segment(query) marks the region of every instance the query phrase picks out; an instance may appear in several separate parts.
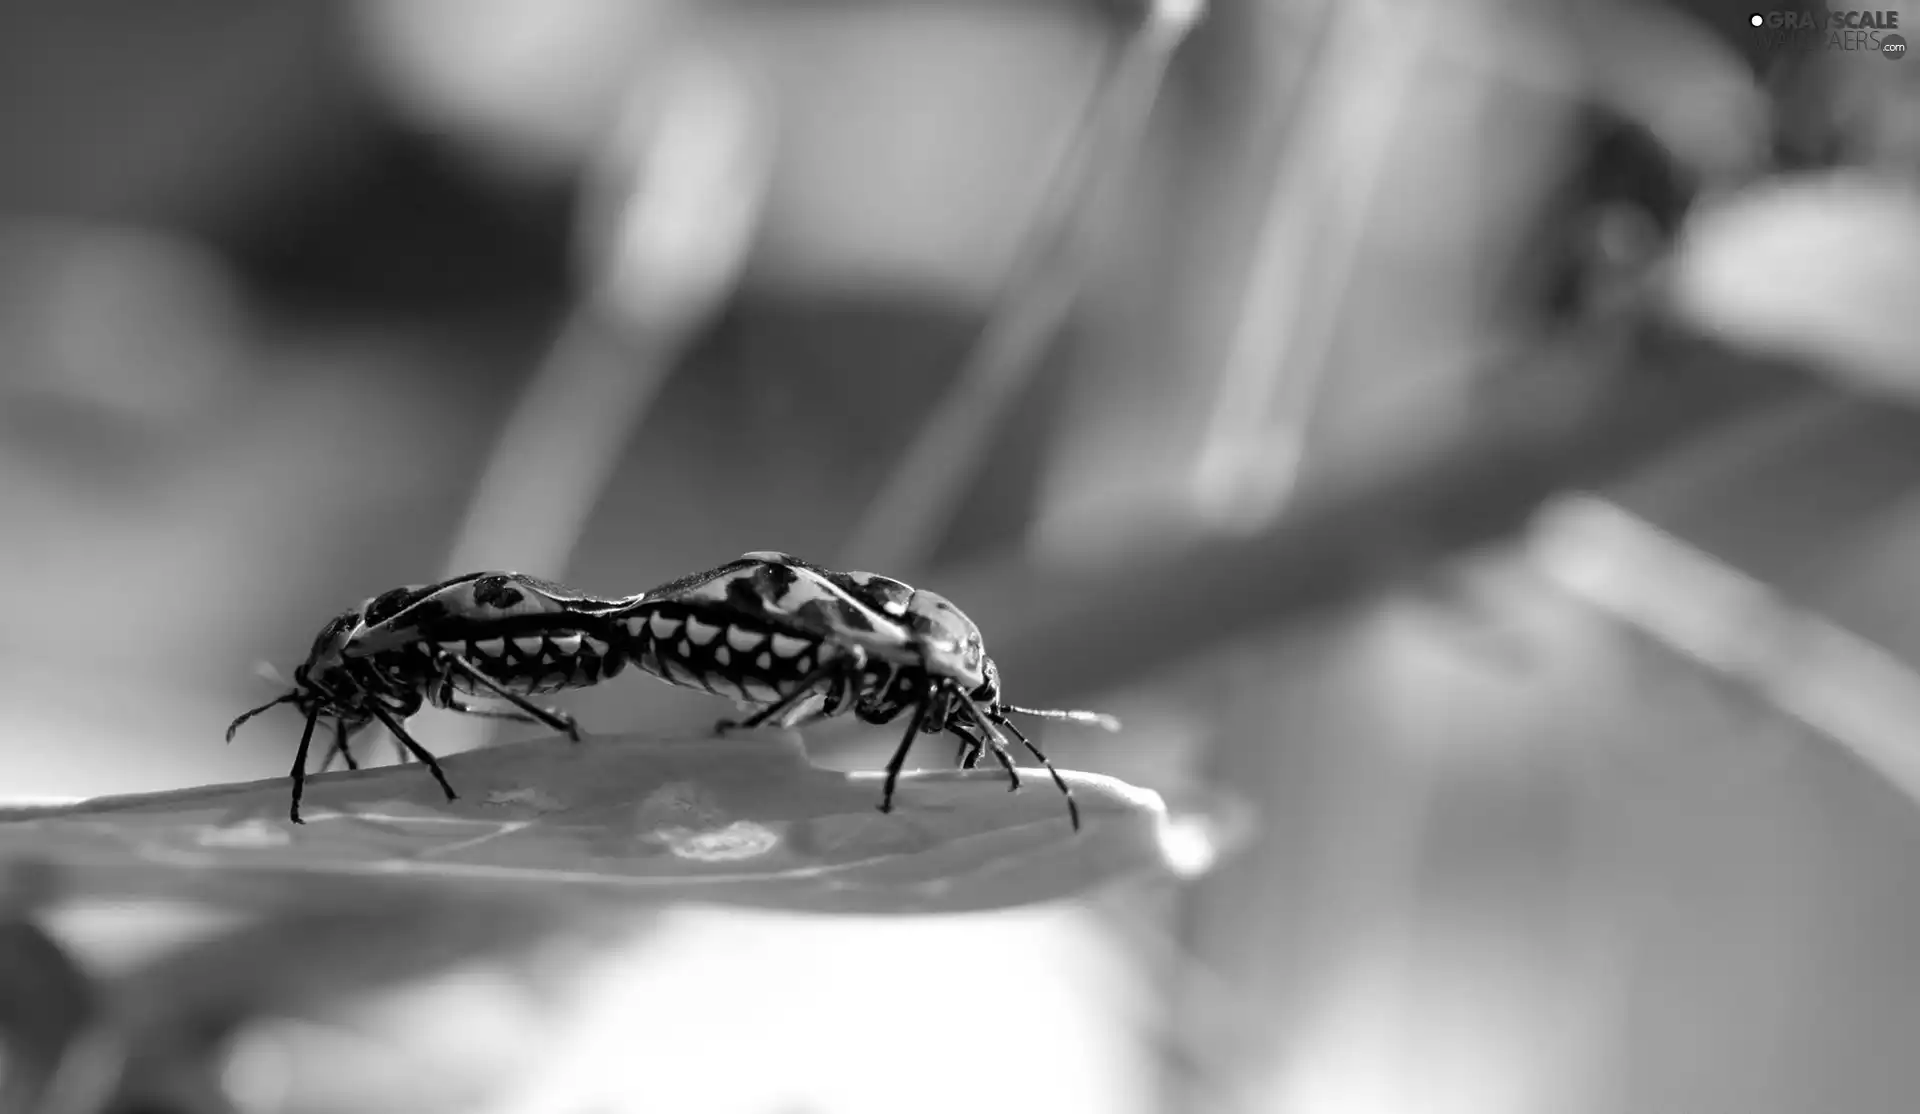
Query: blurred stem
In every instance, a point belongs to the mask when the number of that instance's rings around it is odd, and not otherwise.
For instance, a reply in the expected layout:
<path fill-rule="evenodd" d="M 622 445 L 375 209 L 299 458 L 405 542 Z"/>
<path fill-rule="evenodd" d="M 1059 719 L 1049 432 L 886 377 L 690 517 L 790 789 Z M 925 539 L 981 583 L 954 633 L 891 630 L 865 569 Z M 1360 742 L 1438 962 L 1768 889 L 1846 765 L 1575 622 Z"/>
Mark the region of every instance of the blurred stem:
<path fill-rule="evenodd" d="M 1901 656 L 1791 598 L 1791 588 L 1767 582 L 1619 505 L 1592 497 L 1561 499 L 1535 528 L 1531 553 L 1546 577 L 1560 589 L 1642 633 L 1688 661 L 1736 681 L 1767 706 L 1840 745 L 1912 801 L 1920 804 L 1920 754 L 1912 745 L 1911 726 L 1920 710 L 1920 678 Z M 1768 514 L 1783 523 L 1792 512 L 1789 496 L 1768 500 Z M 1824 416 L 1812 408 L 1786 417 L 1804 419 Z M 1845 412 L 1845 407 L 1828 405 L 1825 413 Z"/>
<path fill-rule="evenodd" d="M 1677 336 L 1650 337 L 1631 320 L 1596 322 L 1512 359 L 1516 366 L 1493 369 L 1488 378 L 1501 384 L 1476 403 L 1494 417 L 1341 489 L 1302 500 L 1290 515 L 1253 536 L 1204 538 L 1133 553 L 1099 568 L 1036 569 L 1019 554 L 943 577 L 972 618 L 992 634 L 992 655 L 1025 704 L 1069 700 L 1118 686 L 1285 618 L 1334 606 L 1455 553 L 1514 537 L 1541 502 L 1570 487 L 1602 483 L 1743 412 L 1790 397 L 1800 384 L 1777 369 Z M 1578 409 L 1558 407 L 1547 420 L 1537 416 L 1542 385 L 1558 393 L 1589 396 Z"/>
<path fill-rule="evenodd" d="M 666 70 L 648 74 L 630 93 L 626 115 L 606 140 L 586 182 L 581 251 L 593 285 L 564 320 L 547 355 L 527 383 L 496 442 L 450 551 L 446 576 L 485 568 L 516 568 L 551 577 L 564 576 L 588 523 L 622 458 L 688 344 L 732 291 L 751 245 L 769 182 L 771 140 L 767 114 L 732 68 L 689 41 Z M 450 723 L 442 748 L 463 749 L 485 741 L 492 727 L 476 718 Z"/>
<path fill-rule="evenodd" d="M 851 534 L 839 559 L 842 567 L 862 566 L 901 571 L 924 567 L 991 446 L 996 427 L 1018 390 L 1033 375 L 1076 301 L 1085 278 L 1089 250 L 1101 228 L 1110 192 L 1122 182 L 1141 145 L 1172 56 L 1204 11 L 1200 0 L 1155 2 L 1111 62 L 1069 142 L 980 337 L 948 391 Z"/>
<path fill-rule="evenodd" d="M 1274 182 L 1256 219 L 1251 267 L 1223 327 L 1229 337 L 1213 402 L 1188 484 L 1195 506 L 1213 527 L 1252 533 L 1281 515 L 1293 492 L 1341 325 L 1350 315 L 1355 278 L 1380 184 L 1389 172 L 1407 105 L 1439 21 L 1434 7 L 1391 16 L 1363 6 L 1326 9 L 1326 58 L 1350 61 L 1320 66 L 1313 79 L 1302 83 L 1302 111 L 1286 136 Z"/>
<path fill-rule="evenodd" d="M 607 486 L 634 432 L 669 375 L 674 348 L 622 335 L 589 304 L 574 307 L 509 417 L 488 460 L 444 571 L 450 576 L 481 568 L 513 567 L 553 576 L 562 576 L 589 517 Z"/>
<path fill-rule="evenodd" d="M 549 576 L 563 575 L 591 512 L 683 349 L 730 293 L 751 243 L 768 182 L 770 139 L 765 112 L 730 66 L 688 41 L 674 57 L 674 64 L 635 83 L 622 121 L 607 137 L 583 185 L 582 255 L 592 287 L 564 322 L 548 355 L 527 384 L 498 440 L 450 554 L 447 575 L 510 564 Z"/>

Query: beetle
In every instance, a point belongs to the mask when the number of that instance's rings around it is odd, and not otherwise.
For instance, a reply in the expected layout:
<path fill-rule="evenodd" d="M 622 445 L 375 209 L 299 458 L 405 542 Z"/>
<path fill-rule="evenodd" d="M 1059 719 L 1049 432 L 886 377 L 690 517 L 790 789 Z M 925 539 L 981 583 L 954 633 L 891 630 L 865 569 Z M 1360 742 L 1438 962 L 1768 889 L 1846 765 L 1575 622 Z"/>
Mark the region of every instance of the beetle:
<path fill-rule="evenodd" d="M 229 743 L 243 723 L 280 704 L 292 704 L 306 719 L 292 766 L 290 820 L 301 824 L 300 808 L 310 745 L 320 717 L 332 719 L 335 752 L 354 765 L 348 739 L 376 721 L 386 727 L 402 749 L 425 764 L 450 801 L 458 798 L 433 755 L 406 731 L 403 723 L 428 705 L 472 715 L 541 723 L 580 741 L 579 726 L 568 713 L 532 703 L 527 697 L 593 685 L 621 673 L 628 660 L 617 614 L 633 600 L 599 598 L 517 572 L 486 571 L 390 590 L 336 616 L 321 629 L 287 692 L 237 717 L 226 730 Z M 512 709 L 475 707 L 462 697 L 497 697 Z"/>
<path fill-rule="evenodd" d="M 1009 719 L 1011 713 L 1119 729 L 1115 718 L 1092 711 L 1024 708 L 1004 701 L 998 669 L 986 654 L 980 629 L 945 597 L 877 574 L 835 572 L 779 551 L 753 551 L 723 565 L 643 592 L 625 614 L 632 643 L 627 652 L 638 668 L 672 684 L 703 689 L 755 710 L 742 721 L 720 720 L 716 732 L 771 723 L 792 727 L 848 712 L 865 722 L 881 726 L 906 714 L 906 731 L 887 763 L 880 811 L 891 812 L 898 777 L 917 735 L 949 733 L 960 738 L 960 762 L 970 769 L 989 751 L 1008 773 L 1012 791 L 1021 785 L 1002 729 L 1044 765 L 1067 802 L 1071 824 L 1078 831 L 1081 817 L 1070 788 L 1044 753 Z"/>

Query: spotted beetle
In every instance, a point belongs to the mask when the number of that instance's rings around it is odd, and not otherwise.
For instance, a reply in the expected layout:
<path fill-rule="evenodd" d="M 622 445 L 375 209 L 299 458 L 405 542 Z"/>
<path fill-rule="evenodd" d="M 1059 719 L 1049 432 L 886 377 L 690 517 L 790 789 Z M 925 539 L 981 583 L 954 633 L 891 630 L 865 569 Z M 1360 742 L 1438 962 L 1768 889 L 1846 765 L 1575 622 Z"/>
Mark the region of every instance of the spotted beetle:
<path fill-rule="evenodd" d="M 633 599 L 599 599 L 517 572 L 478 572 L 435 583 L 393 589 L 339 615 L 322 628 L 304 662 L 294 670 L 291 690 L 237 717 L 225 732 L 229 743 L 243 723 L 277 705 L 292 704 L 306 719 L 292 768 L 290 820 L 302 824 L 300 809 L 309 750 L 317 722 L 323 715 L 333 719 L 335 752 L 354 765 L 348 738 L 376 721 L 385 726 L 400 746 L 424 763 L 450 800 L 457 796 L 434 757 L 402 725 L 426 705 L 474 715 L 541 723 L 580 741 L 579 725 L 565 712 L 533 704 L 527 697 L 591 685 L 620 673 L 627 663 L 627 646 L 617 616 Z M 471 706 L 462 696 L 496 697 L 512 705 L 511 710 Z"/>
<path fill-rule="evenodd" d="M 979 628 L 944 597 L 877 574 L 832 572 L 781 552 L 755 551 L 724 565 L 643 592 L 624 613 L 630 656 L 639 668 L 675 685 L 704 689 L 755 710 L 743 721 L 721 720 L 716 731 L 774 723 L 792 727 L 850 711 L 862 721 L 881 726 L 907 713 L 906 732 L 888 761 L 880 810 L 890 812 L 900 771 L 917 735 L 949 733 L 961 739 L 959 761 L 969 769 L 988 751 L 1009 774 L 1011 790 L 1021 784 L 1001 728 L 1012 734 L 1047 770 L 1066 800 L 1074 829 L 1081 823 L 1072 791 L 1044 753 L 1008 717 L 1012 713 L 1119 729 L 1116 719 L 1096 712 L 1024 708 L 1004 702 L 997 666 L 986 656 Z"/>

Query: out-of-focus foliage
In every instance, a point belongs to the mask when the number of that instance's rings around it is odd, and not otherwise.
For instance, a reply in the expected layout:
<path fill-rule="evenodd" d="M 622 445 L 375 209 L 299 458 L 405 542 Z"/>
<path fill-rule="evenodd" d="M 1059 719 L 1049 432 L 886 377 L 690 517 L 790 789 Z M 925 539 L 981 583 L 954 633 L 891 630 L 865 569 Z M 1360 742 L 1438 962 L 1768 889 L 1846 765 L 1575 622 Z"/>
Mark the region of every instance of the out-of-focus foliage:
<path fill-rule="evenodd" d="M 1733 344 L 1787 354 L 1816 363 L 1840 381 L 1901 402 L 1920 398 L 1920 319 L 1911 310 L 1920 303 L 1920 184 L 1855 172 L 1802 175 L 1721 198 L 1695 215 L 1673 270 L 1673 291 L 1679 311 Z"/>

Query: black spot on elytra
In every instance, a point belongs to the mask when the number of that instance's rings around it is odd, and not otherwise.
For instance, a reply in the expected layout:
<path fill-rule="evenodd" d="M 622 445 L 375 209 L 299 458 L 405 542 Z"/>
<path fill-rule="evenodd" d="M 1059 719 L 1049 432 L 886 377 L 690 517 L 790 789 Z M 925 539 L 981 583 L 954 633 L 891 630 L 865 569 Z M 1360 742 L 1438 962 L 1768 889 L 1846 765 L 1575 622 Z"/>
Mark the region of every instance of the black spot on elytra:
<path fill-rule="evenodd" d="M 408 604 L 419 597 L 426 590 L 418 588 L 396 588 L 383 593 L 377 597 L 365 608 L 365 621 L 367 625 L 373 626 L 384 622 L 406 608 Z"/>
<path fill-rule="evenodd" d="M 824 603 L 817 599 L 810 599 L 803 602 L 795 612 L 796 617 L 811 630 L 828 631 L 833 630 L 832 617 Z"/>
<path fill-rule="evenodd" d="M 472 596 L 475 602 L 484 606 L 500 609 L 506 609 L 516 606 L 524 600 L 526 594 L 519 588 L 514 586 L 510 577 L 503 575 L 492 575 L 475 580 L 472 589 Z"/>
<path fill-rule="evenodd" d="M 769 600 L 778 596 L 769 596 L 752 582 L 742 579 L 737 579 L 729 583 L 725 603 L 730 607 L 744 614 L 754 616 L 764 616 L 767 612 L 767 604 Z"/>
<path fill-rule="evenodd" d="M 757 578 L 763 586 L 766 598 L 771 600 L 780 598 L 799 581 L 800 576 L 794 567 L 787 565 L 764 565 L 758 570 Z"/>
<path fill-rule="evenodd" d="M 412 619 L 417 625 L 425 626 L 447 618 L 451 615 L 451 610 L 445 601 L 437 599 L 424 599 L 412 606 Z"/>

